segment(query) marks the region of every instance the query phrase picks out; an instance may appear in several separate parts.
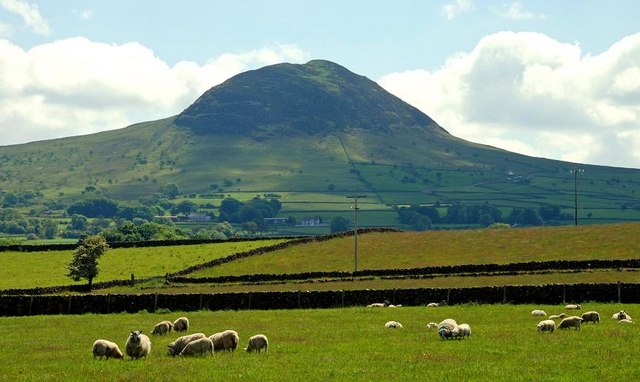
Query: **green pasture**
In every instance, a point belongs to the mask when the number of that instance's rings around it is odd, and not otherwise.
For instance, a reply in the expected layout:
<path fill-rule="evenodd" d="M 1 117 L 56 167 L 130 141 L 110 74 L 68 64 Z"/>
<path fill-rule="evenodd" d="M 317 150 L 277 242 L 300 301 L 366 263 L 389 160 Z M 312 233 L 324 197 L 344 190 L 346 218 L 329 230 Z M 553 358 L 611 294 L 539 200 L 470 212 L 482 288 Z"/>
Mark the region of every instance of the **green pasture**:
<path fill-rule="evenodd" d="M 640 355 L 640 328 L 636 325 L 617 324 L 608 317 L 622 308 L 633 317 L 640 315 L 640 305 L 586 304 L 582 309 L 600 311 L 602 323 L 583 325 L 582 330 L 557 330 L 552 333 L 537 333 L 536 325 L 542 318 L 530 316 L 531 309 L 544 309 L 549 315 L 563 312 L 563 306 L 501 305 L 465 305 L 445 307 L 355 308 L 316 310 L 234 311 L 213 311 L 95 315 L 11 317 L 0 317 L 0 337 L 5 345 L 0 348 L 0 375 L 7 381 L 200 381 L 204 380 L 289 381 L 477 381 L 610 381 L 633 380 L 637 377 L 636 361 Z M 189 333 L 201 332 L 207 335 L 226 329 L 234 329 L 240 334 L 240 346 L 234 353 L 216 354 L 212 357 L 174 358 L 167 355 L 165 346 L 179 336 L 173 332 L 163 337 L 151 336 L 152 346 L 149 358 L 137 360 L 97 360 L 92 358 L 91 347 L 94 340 L 101 338 L 115 341 L 123 351 L 130 330 L 142 330 L 148 334 L 156 322 L 175 319 L 185 314 L 191 322 Z M 471 338 L 462 340 L 441 340 L 435 330 L 427 330 L 427 322 L 439 322 L 447 317 L 471 325 Z M 268 353 L 250 354 L 243 351 L 248 337 L 258 333 L 266 334 L 270 343 Z M 384 325 L 389 319 L 402 323 L 403 329 L 385 329 Z"/>
<path fill-rule="evenodd" d="M 397 269 L 467 264 L 500 264 L 535 261 L 607 259 L 637 259 L 640 252 L 640 242 L 628 238 L 637 237 L 640 222 L 587 226 L 544 227 L 500 230 L 488 229 L 444 231 L 367 233 L 358 236 L 358 257 L 359 269 Z M 294 273 L 320 271 L 352 271 L 354 266 L 354 236 L 347 236 L 326 241 L 308 243 L 253 257 L 242 259 L 213 268 L 205 269 L 191 274 L 197 277 L 254 274 L 258 269 L 260 273 Z"/>
<path fill-rule="evenodd" d="M 282 242 L 282 240 L 258 240 L 260 241 L 228 242 L 183 246 L 150 247 L 109 249 L 99 260 L 100 273 L 94 282 L 117 280 L 129 280 L 132 273 L 137 278 L 160 276 L 192 266 L 237 253 L 260 247 L 272 245 Z M 3 275 L 0 279 L 0 289 L 15 289 L 80 284 L 87 281 L 76 282 L 65 276 L 68 272 L 67 265 L 72 257 L 73 251 L 18 252 L 0 252 L 0 259 L 3 264 Z"/>
<path fill-rule="evenodd" d="M 162 281 L 154 280 L 132 286 L 121 286 L 95 290 L 93 294 L 126 294 L 137 293 L 154 294 L 207 293 L 303 291 L 380 290 L 431 288 L 462 288 L 494 286 L 534 285 L 557 284 L 614 284 L 618 282 L 625 283 L 640 283 L 640 272 L 636 270 L 623 270 L 557 271 L 546 271 L 537 273 L 510 275 L 501 274 L 480 276 L 471 274 L 446 276 L 407 278 L 393 277 L 363 277 L 351 279 L 327 278 L 299 281 L 251 283 L 196 283 L 184 284 L 175 282 L 165 286 Z"/>

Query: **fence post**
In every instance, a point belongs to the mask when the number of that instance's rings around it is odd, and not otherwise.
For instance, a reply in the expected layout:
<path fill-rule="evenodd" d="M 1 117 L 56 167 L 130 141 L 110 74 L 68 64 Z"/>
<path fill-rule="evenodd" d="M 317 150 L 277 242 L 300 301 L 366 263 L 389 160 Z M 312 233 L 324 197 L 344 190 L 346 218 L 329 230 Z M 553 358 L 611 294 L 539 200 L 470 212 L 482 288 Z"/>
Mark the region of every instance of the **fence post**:
<path fill-rule="evenodd" d="M 71 314 L 71 307 L 72 297 L 70 294 L 68 297 L 68 307 L 67 314 Z"/>
<path fill-rule="evenodd" d="M 156 293 L 154 297 L 154 311 L 155 313 L 158 309 L 157 307 L 158 297 L 158 293 Z"/>
<path fill-rule="evenodd" d="M 135 283 L 135 278 L 133 272 L 131 275 L 131 286 L 134 287 Z"/>
<path fill-rule="evenodd" d="M 563 292 L 562 303 L 565 304 L 566 304 L 566 284 L 563 284 Z"/>
<path fill-rule="evenodd" d="M 617 286 L 618 299 L 618 303 L 621 303 L 621 283 L 622 282 L 618 281 Z"/>
<path fill-rule="evenodd" d="M 32 315 L 32 308 L 34 297 L 33 295 L 30 296 L 29 311 L 29 315 Z"/>
<path fill-rule="evenodd" d="M 447 289 L 447 305 L 450 305 L 450 289 Z"/>

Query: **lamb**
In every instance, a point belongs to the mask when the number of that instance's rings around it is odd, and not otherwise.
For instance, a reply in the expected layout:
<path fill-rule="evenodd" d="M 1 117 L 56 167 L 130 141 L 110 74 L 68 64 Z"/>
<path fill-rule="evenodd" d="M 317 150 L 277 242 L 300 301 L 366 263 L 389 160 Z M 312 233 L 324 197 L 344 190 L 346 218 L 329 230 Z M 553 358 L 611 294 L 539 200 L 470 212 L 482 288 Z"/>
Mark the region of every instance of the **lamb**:
<path fill-rule="evenodd" d="M 392 329 L 399 329 L 403 328 L 402 324 L 396 321 L 389 321 L 385 323 L 385 328 Z"/>
<path fill-rule="evenodd" d="M 209 338 L 200 338 L 189 342 L 179 354 L 179 356 L 187 356 L 206 355 L 207 352 L 213 356 L 214 352 L 214 345 L 213 341 Z"/>
<path fill-rule="evenodd" d="M 432 302 L 430 303 L 429 303 L 425 306 L 430 307 L 437 307 L 440 305 L 436 302 Z"/>
<path fill-rule="evenodd" d="M 173 327 L 173 323 L 169 321 L 163 321 L 157 324 L 156 324 L 151 334 L 154 335 L 165 335 L 165 334 L 170 332 Z"/>
<path fill-rule="evenodd" d="M 565 329 L 569 328 L 574 327 L 577 331 L 581 329 L 582 317 L 575 316 L 572 316 L 565 318 L 558 324 L 557 328 L 560 329 Z"/>
<path fill-rule="evenodd" d="M 208 337 L 212 342 L 214 346 L 214 349 L 216 352 L 221 351 L 229 351 L 233 352 L 237 347 L 240 340 L 237 332 L 233 330 L 227 330 L 214 334 Z"/>
<path fill-rule="evenodd" d="M 185 317 L 180 317 L 174 321 L 173 326 L 174 331 L 178 332 L 187 331 L 189 328 L 189 320 Z"/>
<path fill-rule="evenodd" d="M 569 304 L 565 306 L 566 311 L 567 310 L 581 310 L 582 308 L 583 307 L 579 304 Z"/>
<path fill-rule="evenodd" d="M 245 349 L 248 353 L 255 352 L 259 353 L 263 348 L 268 353 L 268 340 L 266 336 L 262 334 L 258 334 L 249 338 L 248 345 Z"/>
<path fill-rule="evenodd" d="M 612 319 L 617 320 L 627 319 L 632 320 L 632 318 L 623 310 L 620 311 L 620 312 L 613 314 Z"/>
<path fill-rule="evenodd" d="M 104 356 L 107 360 L 111 357 L 119 359 L 123 359 L 124 358 L 123 354 L 116 343 L 107 340 L 101 339 L 97 339 L 93 344 L 92 350 L 94 359 L 98 356 L 100 360 Z"/>
<path fill-rule="evenodd" d="M 451 334 L 452 334 L 452 338 L 464 339 L 465 335 L 468 339 L 469 338 L 471 333 L 471 330 L 469 325 L 465 323 L 457 325 L 452 331 Z"/>
<path fill-rule="evenodd" d="M 594 311 L 590 311 L 582 314 L 582 318 L 584 323 L 591 322 L 595 323 L 599 323 L 600 321 L 600 316 L 598 312 Z"/>
<path fill-rule="evenodd" d="M 204 333 L 194 333 L 194 334 L 182 336 L 175 340 L 175 341 L 168 344 L 168 351 L 170 355 L 175 356 L 179 355 L 186 345 L 191 341 L 206 337 Z"/>
<path fill-rule="evenodd" d="M 630 319 L 626 318 L 624 319 L 622 319 L 618 321 L 619 325 L 620 323 L 627 324 L 631 324 L 635 323 Z"/>
<path fill-rule="evenodd" d="M 146 358 L 151 350 L 151 342 L 148 336 L 147 336 L 140 331 L 132 331 L 126 341 L 125 348 L 126 354 L 133 359 L 138 359 L 142 357 Z"/>
<path fill-rule="evenodd" d="M 550 314 L 549 319 L 556 319 L 565 318 L 566 316 L 565 312 L 557 315 L 551 315 Z"/>
<path fill-rule="evenodd" d="M 543 310 L 538 309 L 531 311 L 531 315 L 534 316 L 545 316 L 547 315 L 545 311 Z"/>
<path fill-rule="evenodd" d="M 448 339 L 452 337 L 452 332 L 455 327 L 457 327 L 457 324 L 455 320 L 451 319 L 446 319 L 444 320 L 438 324 L 438 332 L 439 336 L 443 339 Z"/>
<path fill-rule="evenodd" d="M 541 321 L 537 324 L 537 330 L 541 332 L 547 331 L 552 332 L 554 331 L 556 326 L 554 321 L 550 319 L 545 320 Z"/>

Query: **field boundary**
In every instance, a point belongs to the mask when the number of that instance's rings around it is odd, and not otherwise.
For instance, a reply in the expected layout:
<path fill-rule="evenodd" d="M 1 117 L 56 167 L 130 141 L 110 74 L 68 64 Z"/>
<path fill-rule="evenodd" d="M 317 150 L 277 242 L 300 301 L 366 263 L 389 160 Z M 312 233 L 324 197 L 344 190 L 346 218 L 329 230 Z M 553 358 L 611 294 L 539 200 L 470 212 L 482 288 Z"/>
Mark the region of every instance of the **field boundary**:
<path fill-rule="evenodd" d="M 28 295 L 10 296 L 6 295 L 0 296 L 0 316 L 18 316 L 97 313 L 98 314 L 119 313 L 155 312 L 161 309 L 166 311 L 231 310 L 311 309 L 335 308 L 366 305 L 370 303 L 387 301 L 393 305 L 424 306 L 431 302 L 438 302 L 444 305 L 473 304 L 540 304 L 551 305 L 555 304 L 593 302 L 640 303 L 640 283 L 615 283 L 613 284 L 560 284 L 458 288 L 433 288 L 374 290 L 304 291 L 276 292 L 260 292 L 193 294 L 80 295 L 48 296 Z"/>

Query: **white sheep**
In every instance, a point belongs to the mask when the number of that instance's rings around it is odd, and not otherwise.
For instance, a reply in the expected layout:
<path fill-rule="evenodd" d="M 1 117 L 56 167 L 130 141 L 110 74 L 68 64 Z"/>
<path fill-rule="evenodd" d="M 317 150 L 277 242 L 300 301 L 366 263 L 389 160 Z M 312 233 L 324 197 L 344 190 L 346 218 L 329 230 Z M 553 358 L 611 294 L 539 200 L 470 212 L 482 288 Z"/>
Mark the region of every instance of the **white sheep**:
<path fill-rule="evenodd" d="M 446 319 L 444 320 L 438 324 L 438 332 L 439 336 L 443 339 L 448 339 L 452 337 L 452 332 L 455 327 L 457 327 L 457 322 L 453 319 Z"/>
<path fill-rule="evenodd" d="M 103 356 L 107 359 L 112 358 L 122 359 L 124 358 L 123 354 L 116 343 L 106 340 L 102 339 L 98 339 L 93 343 L 92 350 L 94 358 L 99 357 L 101 360 Z"/>
<path fill-rule="evenodd" d="M 547 318 L 554 320 L 552 319 L 558 319 L 567 317 L 565 313 L 561 313 L 557 315 L 551 315 Z"/>
<path fill-rule="evenodd" d="M 464 339 L 465 337 L 470 338 L 471 330 L 470 326 L 465 323 L 457 325 L 451 332 L 452 336 L 452 338 Z"/>
<path fill-rule="evenodd" d="M 437 327 L 437 323 L 433 322 L 431 322 L 427 324 L 427 329 L 433 329 Z"/>
<path fill-rule="evenodd" d="M 389 321 L 385 323 L 385 328 L 394 329 L 398 329 L 403 328 L 402 324 L 396 321 Z"/>
<path fill-rule="evenodd" d="M 624 319 L 618 320 L 618 323 L 629 324 L 633 324 L 634 322 L 630 319 L 626 318 Z"/>
<path fill-rule="evenodd" d="M 590 311 L 582 314 L 581 317 L 583 319 L 583 323 L 591 322 L 595 323 L 599 323 L 600 321 L 600 316 L 598 312 L 594 311 Z"/>
<path fill-rule="evenodd" d="M 565 329 L 569 328 L 574 327 L 577 331 L 581 329 L 582 317 L 574 316 L 564 318 L 558 325 L 557 328 L 560 329 Z"/>
<path fill-rule="evenodd" d="M 531 311 L 531 315 L 534 316 L 545 316 L 547 315 L 545 311 L 543 310 L 538 309 Z"/>
<path fill-rule="evenodd" d="M 214 351 L 214 344 L 210 338 L 204 337 L 206 338 L 200 338 L 189 342 L 179 354 L 179 356 L 189 356 L 206 355 L 206 353 L 210 353 L 213 357 Z"/>
<path fill-rule="evenodd" d="M 632 320 L 632 318 L 623 310 L 622 310 L 618 312 L 614 314 L 613 313 L 612 319 L 617 320 L 627 319 Z"/>
<path fill-rule="evenodd" d="M 191 341 L 206 337 L 204 333 L 194 333 L 194 334 L 182 336 L 177 339 L 169 344 L 168 345 L 168 351 L 170 355 L 175 356 L 179 355 L 186 345 Z"/>
<path fill-rule="evenodd" d="M 268 340 L 266 336 L 262 334 L 258 334 L 249 338 L 248 345 L 245 349 L 248 353 L 255 352 L 259 353 L 263 348 L 268 353 Z"/>
<path fill-rule="evenodd" d="M 565 306 L 566 311 L 567 310 L 581 310 L 582 308 L 583 307 L 579 304 L 569 304 Z"/>
<path fill-rule="evenodd" d="M 173 330 L 177 332 L 187 331 L 189 328 L 189 320 L 185 317 L 181 317 L 177 319 L 176 319 L 173 324 Z"/>
<path fill-rule="evenodd" d="M 403 306 L 404 305 L 400 304 L 395 305 L 391 304 L 387 306 L 390 308 L 398 308 Z"/>
<path fill-rule="evenodd" d="M 169 321 L 163 321 L 157 324 L 156 324 L 151 334 L 154 335 L 165 335 L 165 334 L 170 332 L 173 327 L 173 323 Z"/>
<path fill-rule="evenodd" d="M 437 307 L 440 305 L 436 302 L 432 302 L 430 303 L 429 303 L 425 306 L 430 307 Z"/>
<path fill-rule="evenodd" d="M 125 348 L 126 354 L 133 359 L 146 358 L 151 350 L 151 342 L 148 336 L 147 336 L 140 331 L 132 331 L 126 341 Z"/>
<path fill-rule="evenodd" d="M 233 352 L 237 347 L 240 340 L 237 332 L 233 330 L 226 330 L 214 334 L 208 337 L 213 342 L 215 352 L 222 351 L 229 351 Z"/>
<path fill-rule="evenodd" d="M 537 324 L 537 330 L 541 332 L 547 331 L 552 332 L 554 331 L 556 326 L 554 321 L 550 319 L 545 320 L 541 321 Z"/>

